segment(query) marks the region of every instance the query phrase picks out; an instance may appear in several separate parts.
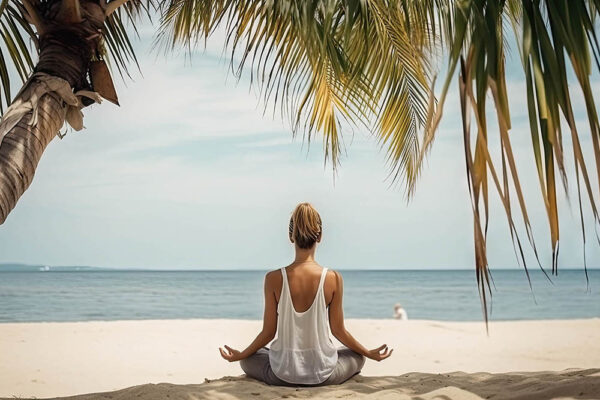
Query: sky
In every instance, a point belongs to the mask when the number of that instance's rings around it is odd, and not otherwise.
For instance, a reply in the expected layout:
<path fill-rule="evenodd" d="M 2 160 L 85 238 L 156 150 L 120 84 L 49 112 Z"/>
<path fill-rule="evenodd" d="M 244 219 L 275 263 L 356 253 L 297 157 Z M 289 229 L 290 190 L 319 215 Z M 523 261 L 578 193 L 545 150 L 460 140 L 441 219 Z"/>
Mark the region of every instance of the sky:
<path fill-rule="evenodd" d="M 319 136 L 308 146 L 301 135 L 293 139 L 289 125 L 280 116 L 267 112 L 246 75 L 239 81 L 229 72 L 227 58 L 222 55 L 223 35 L 219 33 L 191 56 L 183 52 L 165 54 L 152 49 L 153 29 L 146 25 L 134 43 L 142 73 L 132 72 L 132 80 L 114 77 L 121 107 L 106 102 L 86 108 L 83 132 L 69 131 L 64 139 L 53 139 L 39 164 L 33 183 L 0 229 L 0 261 L 50 265 L 77 265 L 128 268 L 193 269 L 271 269 L 286 265 L 293 259 L 293 247 L 287 237 L 287 226 L 292 210 L 298 202 L 310 201 L 322 215 L 324 232 L 316 259 L 331 268 L 350 269 L 474 268 L 473 224 L 466 178 L 457 90 L 453 83 L 434 146 L 428 158 L 414 198 L 408 203 L 402 185 L 391 186 L 384 152 L 370 133 L 359 130 L 344 132 L 345 151 L 335 176 L 330 164 L 324 165 L 324 152 Z M 550 268 L 550 238 L 532 157 L 524 94 L 524 80 L 516 51 L 507 61 L 508 87 L 513 124 L 511 133 L 542 265 Z M 560 268 L 583 267 L 582 247 L 571 158 L 568 158 L 572 207 L 560 192 L 561 237 Z M 492 192 L 492 215 L 488 238 L 489 263 L 492 268 L 518 268 L 503 210 Z M 588 267 L 600 267 L 600 253 L 593 230 L 588 206 Z M 584 112 L 577 112 L 587 159 L 593 164 Z M 524 241 L 530 267 L 535 267 L 531 249 Z M 574 96 L 575 109 L 583 110 L 583 100 Z M 498 155 L 498 143 L 492 138 L 490 147 Z M 523 224 L 518 224 L 524 240 Z M 600 87 L 594 75 L 594 88 Z M 564 143 L 569 156 L 570 144 Z"/>

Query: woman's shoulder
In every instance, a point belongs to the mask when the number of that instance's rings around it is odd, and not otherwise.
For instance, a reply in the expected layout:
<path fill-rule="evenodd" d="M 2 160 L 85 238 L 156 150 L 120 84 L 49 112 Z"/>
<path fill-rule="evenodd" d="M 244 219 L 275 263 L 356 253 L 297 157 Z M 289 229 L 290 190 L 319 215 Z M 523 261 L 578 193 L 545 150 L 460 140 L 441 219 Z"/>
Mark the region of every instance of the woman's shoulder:
<path fill-rule="evenodd" d="M 280 269 L 275 269 L 277 270 L 268 271 L 265 275 L 264 281 L 264 285 L 265 291 L 270 292 L 277 293 L 281 290 L 283 282 L 281 273 Z"/>
<path fill-rule="evenodd" d="M 267 271 L 266 276 L 282 275 L 281 269 L 283 268 L 278 268 L 276 269 L 275 269 Z"/>
<path fill-rule="evenodd" d="M 343 284 L 342 276 L 340 272 L 336 270 L 329 268 L 328 267 L 327 272 L 325 277 L 325 281 L 324 283 L 326 287 L 329 287 L 333 289 L 337 288 L 341 285 Z"/>
<path fill-rule="evenodd" d="M 276 286 L 280 286 L 282 282 L 282 275 L 281 268 L 276 269 L 268 271 L 265 275 L 265 283 L 268 284 L 275 284 Z"/>

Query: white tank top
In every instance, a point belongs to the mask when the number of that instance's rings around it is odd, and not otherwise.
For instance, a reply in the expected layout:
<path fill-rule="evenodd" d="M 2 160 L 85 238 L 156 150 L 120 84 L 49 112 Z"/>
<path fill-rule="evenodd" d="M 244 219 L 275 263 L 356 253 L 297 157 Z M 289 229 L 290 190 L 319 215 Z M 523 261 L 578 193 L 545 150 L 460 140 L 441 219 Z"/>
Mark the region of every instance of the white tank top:
<path fill-rule="evenodd" d="M 282 289 L 277 309 L 278 313 L 278 324 L 277 337 L 270 346 L 269 357 L 272 370 L 275 375 L 288 383 L 303 384 L 316 384 L 324 382 L 332 373 L 336 365 L 338 356 L 337 351 L 329 335 L 328 312 L 323 289 L 327 268 L 323 268 L 315 297 L 309 309 L 300 313 L 294 310 L 285 268 L 281 268 L 283 280 Z"/>

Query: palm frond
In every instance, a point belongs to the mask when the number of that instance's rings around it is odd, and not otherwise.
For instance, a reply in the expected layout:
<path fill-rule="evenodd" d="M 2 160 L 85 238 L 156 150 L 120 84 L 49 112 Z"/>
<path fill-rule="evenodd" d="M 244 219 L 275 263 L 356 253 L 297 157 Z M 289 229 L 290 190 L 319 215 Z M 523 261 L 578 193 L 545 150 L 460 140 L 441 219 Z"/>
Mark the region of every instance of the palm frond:
<path fill-rule="evenodd" d="M 415 158 L 419 153 L 418 133 L 425 120 L 430 95 L 428 81 L 429 72 L 426 54 L 434 34 L 432 13 L 435 2 L 373 0 L 369 1 L 273 1 L 261 2 L 238 0 L 205 1 L 201 0 L 171 0 L 164 11 L 158 43 L 172 47 L 181 44 L 190 48 L 204 40 L 222 24 L 226 30 L 228 44 L 232 52 L 232 69 L 238 75 L 248 64 L 251 81 L 260 87 L 265 103 L 280 104 L 282 113 L 289 118 L 293 132 L 303 131 L 310 143 L 316 131 L 322 133 L 326 160 L 330 158 L 335 169 L 342 149 L 342 126 L 363 126 L 372 131 L 387 149 L 390 166 L 395 177 L 415 174 Z"/>
<path fill-rule="evenodd" d="M 104 42 L 106 50 L 104 56 L 107 60 L 109 65 L 118 71 L 123 79 L 125 76 L 130 77 L 129 70 L 129 66 L 133 64 L 139 71 L 140 67 L 127 28 L 130 27 L 135 35 L 139 36 L 137 26 L 141 21 L 146 19 L 151 20 L 153 14 L 159 10 L 161 2 L 158 0 L 129 0 L 107 17 L 105 23 Z"/>
<path fill-rule="evenodd" d="M 21 82 L 25 82 L 33 68 L 33 61 L 37 53 L 36 46 L 36 39 L 35 34 L 30 25 L 25 19 L 22 11 L 23 7 L 21 2 L 17 0 L 2 0 L 0 4 L 0 35 L 2 40 L 0 42 L 0 83 L 2 95 L 0 98 L 0 112 L 3 112 L 5 108 L 10 104 L 13 95 L 11 91 L 11 78 L 17 75 Z"/>
<path fill-rule="evenodd" d="M 418 163 L 417 169 L 435 136 L 450 83 L 460 64 L 459 89 L 461 101 L 467 172 L 475 222 L 476 269 L 484 313 L 487 319 L 487 301 L 490 295 L 485 241 L 488 216 L 487 176 L 491 176 L 505 210 L 518 261 L 527 270 L 523 249 L 513 218 L 510 193 L 516 194 L 516 199 L 528 240 L 541 268 L 519 176 L 517 164 L 512 149 L 510 134 L 511 125 L 504 59 L 506 38 L 510 33 L 503 21 L 510 21 L 522 62 L 526 85 L 526 94 L 533 153 L 542 197 L 548 219 L 552 257 L 552 272 L 557 274 L 559 243 L 559 222 L 556 183 L 558 173 L 568 197 L 568 183 L 565 165 L 561 117 L 567 122 L 572 144 L 585 263 L 585 222 L 582 200 L 582 191 L 587 194 L 594 224 L 600 224 L 597 202 L 598 194 L 592 186 L 580 142 L 571 99 L 572 95 L 568 77 L 569 71 L 573 71 L 584 97 L 599 183 L 600 179 L 600 130 L 594 96 L 590 81 L 592 53 L 598 67 L 599 48 L 594 22 L 598 13 L 597 1 L 575 0 L 529 0 L 498 2 L 479 0 L 463 0 L 455 3 L 451 17 L 439 19 L 448 33 L 445 37 L 448 47 L 448 72 L 436 107 L 431 106 L 426 124 L 424 143 Z M 502 174 L 498 173 L 490 155 L 487 144 L 489 128 L 485 117 L 487 108 L 486 99 L 487 94 L 492 94 L 500 139 Z M 473 156 L 470 124 L 472 117 L 476 123 L 475 155 Z"/>

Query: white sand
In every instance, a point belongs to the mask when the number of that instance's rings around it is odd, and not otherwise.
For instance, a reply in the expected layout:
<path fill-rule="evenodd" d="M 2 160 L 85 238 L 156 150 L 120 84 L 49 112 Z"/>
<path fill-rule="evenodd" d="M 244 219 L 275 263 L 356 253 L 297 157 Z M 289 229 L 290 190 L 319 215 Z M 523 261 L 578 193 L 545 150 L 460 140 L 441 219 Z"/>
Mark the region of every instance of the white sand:
<path fill-rule="evenodd" d="M 600 319 L 491 322 L 489 338 L 482 322 L 399 321 L 393 320 L 349 320 L 346 327 L 369 348 L 385 343 L 396 350 L 391 358 L 379 363 L 367 360 L 361 376 L 340 387 L 292 389 L 271 388 L 248 379 L 228 378 L 204 384 L 204 380 L 243 374 L 237 363 L 228 363 L 219 356 L 217 348 L 225 343 L 240 350 L 253 339 L 262 324 L 258 321 L 224 320 L 186 320 L 0 324 L 0 397 L 49 397 L 117 390 L 136 385 L 140 386 L 112 394 L 112 398 L 158 399 L 163 398 L 202 399 L 267 399 L 287 397 L 361 397 L 389 399 L 447 399 L 512 398 L 575 398 L 600 399 Z M 510 371 L 538 371 L 538 373 L 516 374 Z M 564 370 L 568 368 L 593 369 L 585 371 Z M 562 373 L 539 373 L 540 371 L 563 371 Z M 99 395 L 82 397 L 95 400 Z M 160 385 L 142 384 L 168 382 Z M 480 372 L 495 374 L 471 374 Z"/>

